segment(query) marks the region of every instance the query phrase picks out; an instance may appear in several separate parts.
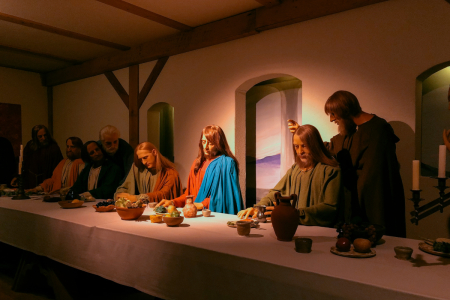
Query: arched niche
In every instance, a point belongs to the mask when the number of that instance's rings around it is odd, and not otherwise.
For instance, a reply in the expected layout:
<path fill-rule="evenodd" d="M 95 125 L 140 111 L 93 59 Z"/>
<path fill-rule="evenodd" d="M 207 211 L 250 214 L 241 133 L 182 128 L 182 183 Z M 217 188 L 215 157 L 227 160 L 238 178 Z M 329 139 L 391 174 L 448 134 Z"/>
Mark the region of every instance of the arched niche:
<path fill-rule="evenodd" d="M 448 98 L 450 95 L 450 62 L 446 62 L 428 69 L 417 77 L 416 84 L 416 153 L 415 158 L 421 161 L 421 176 L 437 176 L 438 164 L 438 146 L 443 144 L 443 129 L 450 129 L 450 114 Z M 447 176 L 449 176 L 450 164 L 450 157 L 447 157 Z"/>
<path fill-rule="evenodd" d="M 273 74 L 250 80 L 243 84 L 236 92 L 236 156 L 241 165 L 240 180 L 241 188 L 247 207 L 251 206 L 263 196 L 277 183 L 294 161 L 291 142 L 291 136 L 287 127 L 287 119 L 293 119 L 301 123 L 301 90 L 302 84 L 300 80 L 287 74 Z"/>
<path fill-rule="evenodd" d="M 159 102 L 150 107 L 147 112 L 147 123 L 148 141 L 154 144 L 164 156 L 173 162 L 174 160 L 174 108 L 170 104 L 163 102 Z"/>

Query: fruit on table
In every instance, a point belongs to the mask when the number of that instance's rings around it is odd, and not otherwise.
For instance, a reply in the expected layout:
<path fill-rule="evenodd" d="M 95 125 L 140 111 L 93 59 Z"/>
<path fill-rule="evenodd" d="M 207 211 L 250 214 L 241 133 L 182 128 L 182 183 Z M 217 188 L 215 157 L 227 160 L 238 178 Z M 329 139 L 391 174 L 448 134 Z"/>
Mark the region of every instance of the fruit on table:
<path fill-rule="evenodd" d="M 79 199 L 75 199 L 70 203 L 78 203 L 81 201 Z"/>
<path fill-rule="evenodd" d="M 159 207 L 155 208 L 155 212 L 162 213 L 166 213 L 167 211 L 165 207 L 163 206 L 157 206 Z"/>
<path fill-rule="evenodd" d="M 178 210 L 175 210 L 170 213 L 170 217 L 180 217 L 180 214 Z"/>
<path fill-rule="evenodd" d="M 341 252 L 346 252 L 350 251 L 351 245 L 351 244 L 350 240 L 344 237 L 337 239 L 336 246 L 337 250 Z"/>
<path fill-rule="evenodd" d="M 354 240 L 353 245 L 356 252 L 365 253 L 369 252 L 372 244 L 370 240 L 366 239 L 358 238 Z"/>
<path fill-rule="evenodd" d="M 171 213 L 176 210 L 176 207 L 173 205 L 171 205 L 167 207 L 167 212 L 170 213 Z"/>

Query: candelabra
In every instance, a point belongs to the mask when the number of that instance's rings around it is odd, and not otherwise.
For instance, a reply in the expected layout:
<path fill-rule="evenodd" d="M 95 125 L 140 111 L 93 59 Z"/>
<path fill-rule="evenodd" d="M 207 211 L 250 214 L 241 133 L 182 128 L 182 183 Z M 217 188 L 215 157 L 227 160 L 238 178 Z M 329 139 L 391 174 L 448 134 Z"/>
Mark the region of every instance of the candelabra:
<path fill-rule="evenodd" d="M 22 200 L 31 199 L 25 193 L 23 186 L 23 174 L 19 174 L 17 178 L 18 186 L 18 188 L 16 196 L 12 197 L 12 200 Z"/>
<path fill-rule="evenodd" d="M 419 202 L 425 199 L 420 198 L 420 194 L 421 190 L 412 190 L 412 198 L 410 198 L 414 203 L 414 210 L 409 214 L 413 217 L 409 220 L 417 226 L 419 221 L 420 220 L 438 211 L 442 213 L 444 208 L 450 204 L 450 193 L 445 194 L 445 190 L 449 187 L 446 184 L 447 177 L 442 178 L 436 177 L 432 177 L 438 180 L 438 186 L 434 186 L 439 190 L 439 198 L 436 199 L 426 204 L 419 206 Z"/>

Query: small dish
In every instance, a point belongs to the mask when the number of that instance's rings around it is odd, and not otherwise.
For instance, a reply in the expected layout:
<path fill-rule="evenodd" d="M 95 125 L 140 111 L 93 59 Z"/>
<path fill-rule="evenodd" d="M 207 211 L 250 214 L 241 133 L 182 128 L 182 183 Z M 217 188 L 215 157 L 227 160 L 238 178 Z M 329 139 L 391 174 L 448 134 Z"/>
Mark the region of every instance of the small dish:
<path fill-rule="evenodd" d="M 175 227 L 180 225 L 183 222 L 184 218 L 185 217 L 163 217 L 163 221 L 165 222 L 167 226 L 171 227 Z"/>
<path fill-rule="evenodd" d="M 84 201 L 80 201 L 75 203 L 72 203 L 72 200 L 65 200 L 63 201 L 59 201 L 58 203 L 62 208 L 67 209 L 76 208 L 81 207 L 84 203 Z"/>
<path fill-rule="evenodd" d="M 336 255 L 353 258 L 368 258 L 373 257 L 376 255 L 376 251 L 375 250 L 371 248 L 370 251 L 371 252 L 364 253 L 360 253 L 355 251 L 353 245 L 350 250 L 351 251 L 344 252 L 338 251 L 336 247 L 334 246 L 332 246 L 330 250 L 330 252 Z"/>
<path fill-rule="evenodd" d="M 111 212 L 115 210 L 115 205 L 102 206 L 98 207 L 96 205 L 92 205 L 94 209 L 98 212 Z"/>
<path fill-rule="evenodd" d="M 228 227 L 233 228 L 237 228 L 237 226 L 236 222 L 243 221 L 251 222 L 251 228 L 258 228 L 259 226 L 258 222 L 253 220 L 247 219 L 243 220 L 233 221 L 228 221 L 227 224 Z"/>

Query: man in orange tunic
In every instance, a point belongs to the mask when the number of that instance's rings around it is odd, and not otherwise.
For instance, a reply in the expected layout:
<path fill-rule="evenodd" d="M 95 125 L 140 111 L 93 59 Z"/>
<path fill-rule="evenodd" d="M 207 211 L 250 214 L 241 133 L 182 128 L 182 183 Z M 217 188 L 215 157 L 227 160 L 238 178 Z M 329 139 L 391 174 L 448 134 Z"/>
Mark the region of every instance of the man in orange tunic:
<path fill-rule="evenodd" d="M 45 180 L 40 184 L 36 187 L 26 191 L 36 192 L 43 191 L 47 193 L 52 193 L 60 190 L 61 189 L 67 189 L 73 186 L 84 167 L 84 163 L 81 159 L 81 148 L 83 144 L 80 138 L 76 137 L 69 137 L 66 141 L 66 153 L 67 159 L 63 159 L 56 167 L 53 172 L 52 177 Z"/>
<path fill-rule="evenodd" d="M 175 170 L 175 166 L 157 150 L 153 144 L 148 142 L 143 142 L 136 147 L 134 155 L 134 162 L 124 182 L 118 187 L 114 198 L 125 197 L 131 201 L 135 201 L 139 198 L 153 202 L 158 202 L 164 199 L 172 199 L 180 196 L 182 192 L 182 187 L 178 172 Z"/>

